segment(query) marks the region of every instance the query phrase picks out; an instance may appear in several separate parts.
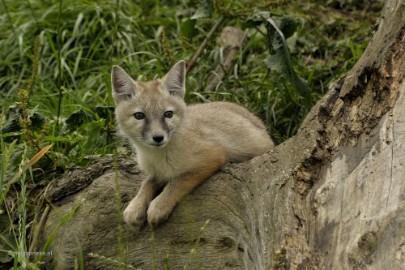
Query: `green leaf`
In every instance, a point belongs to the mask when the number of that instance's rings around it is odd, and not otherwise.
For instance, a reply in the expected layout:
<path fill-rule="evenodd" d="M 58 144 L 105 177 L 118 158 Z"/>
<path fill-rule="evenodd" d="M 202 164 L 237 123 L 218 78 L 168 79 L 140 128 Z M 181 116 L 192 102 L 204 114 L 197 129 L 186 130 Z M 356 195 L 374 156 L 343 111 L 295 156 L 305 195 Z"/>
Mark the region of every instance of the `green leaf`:
<path fill-rule="evenodd" d="M 114 109 L 116 109 L 112 106 L 96 106 L 95 109 L 95 113 L 101 118 L 105 118 L 103 119 L 109 120 L 114 118 Z"/>
<path fill-rule="evenodd" d="M 252 15 L 247 17 L 243 24 L 246 28 L 252 27 L 256 27 L 264 23 L 265 21 L 264 17 L 265 18 L 269 18 L 271 16 L 270 12 L 266 11 L 257 11 Z"/>
<path fill-rule="evenodd" d="M 288 66 L 288 64 L 285 58 L 285 56 L 282 50 L 277 50 L 275 53 L 275 54 L 270 55 L 267 60 L 267 65 L 270 69 L 275 71 L 279 73 L 281 75 L 285 75 L 288 79 L 291 75 L 290 74 L 290 70 Z"/>
<path fill-rule="evenodd" d="M 93 117 L 84 110 L 83 109 L 79 109 L 71 114 L 65 121 L 65 122 L 69 131 L 74 130 L 82 125 L 91 121 L 95 118 Z"/>
<path fill-rule="evenodd" d="M 180 30 L 181 30 L 181 34 L 188 39 L 192 39 L 196 32 L 195 26 L 196 24 L 196 20 L 194 19 L 188 19 L 182 22 Z"/>
<path fill-rule="evenodd" d="M 15 132 L 20 132 L 22 127 L 21 126 L 20 121 L 23 117 L 23 113 L 22 109 L 18 108 L 17 104 L 12 104 L 14 105 L 9 106 L 6 117 L 7 118 L 7 122 L 6 123 L 2 129 L 1 133 L 8 134 L 6 133 L 11 133 L 18 134 Z M 40 130 L 46 122 L 46 118 L 42 115 L 40 113 L 36 112 L 33 110 L 27 110 L 26 112 L 30 113 L 29 118 L 30 122 L 29 128 L 32 130 Z"/>
<path fill-rule="evenodd" d="M 195 20 L 198 19 L 210 17 L 213 13 L 214 12 L 214 8 L 213 1 L 211 0 L 206 0 L 202 2 L 202 3 L 198 8 L 196 12 L 196 13 L 190 18 Z"/>
<path fill-rule="evenodd" d="M 278 23 L 279 27 L 283 34 L 285 39 L 287 39 L 293 35 L 297 28 L 298 24 L 297 20 L 294 17 L 290 16 L 281 16 L 283 17 L 278 17 L 278 21 L 277 19 L 274 20 Z"/>
<path fill-rule="evenodd" d="M 304 98 L 305 107 L 309 110 L 310 102 L 310 92 L 307 85 L 307 82 L 302 78 L 297 75 L 293 67 L 291 62 L 290 55 L 287 43 L 285 37 L 283 33 L 275 21 L 271 18 L 267 18 L 267 21 L 272 28 L 269 29 L 269 31 L 274 31 L 273 39 L 270 41 L 273 49 L 273 53 L 268 57 L 267 62 L 268 67 L 273 70 L 277 72 L 286 79 L 292 84 L 299 95 Z M 289 23 L 288 24 L 286 20 L 285 26 L 287 27 Z"/>

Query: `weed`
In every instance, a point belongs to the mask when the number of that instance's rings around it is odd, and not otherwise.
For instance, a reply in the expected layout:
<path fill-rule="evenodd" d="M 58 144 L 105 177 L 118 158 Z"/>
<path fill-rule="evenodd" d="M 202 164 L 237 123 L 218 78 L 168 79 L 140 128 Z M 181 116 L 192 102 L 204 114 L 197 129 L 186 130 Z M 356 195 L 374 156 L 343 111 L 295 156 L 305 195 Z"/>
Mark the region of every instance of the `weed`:
<path fill-rule="evenodd" d="M 196 240 L 193 246 L 190 251 L 190 253 L 188 257 L 187 262 L 184 266 L 183 269 L 186 270 L 192 263 L 193 258 L 198 251 L 200 241 L 209 223 L 209 220 L 206 220 L 206 221 L 202 227 L 200 228 L 199 235 Z"/>
<path fill-rule="evenodd" d="M 100 255 L 93 253 L 89 253 L 89 256 L 100 260 L 108 263 L 109 264 L 114 265 L 120 269 L 135 269 L 139 270 L 139 268 L 136 268 L 130 265 L 126 264 L 123 263 L 114 259 L 110 258 Z"/>

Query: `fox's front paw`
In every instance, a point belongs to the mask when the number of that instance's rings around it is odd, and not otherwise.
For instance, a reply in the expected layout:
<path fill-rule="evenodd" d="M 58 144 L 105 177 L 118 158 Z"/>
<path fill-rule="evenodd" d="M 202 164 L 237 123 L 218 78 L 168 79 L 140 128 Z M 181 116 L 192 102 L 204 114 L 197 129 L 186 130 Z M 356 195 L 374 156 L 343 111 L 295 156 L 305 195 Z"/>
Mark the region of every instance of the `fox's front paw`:
<path fill-rule="evenodd" d="M 165 202 L 158 197 L 150 203 L 150 205 L 147 211 L 147 218 L 149 225 L 154 226 L 156 226 L 168 218 L 173 209 L 173 206 Z"/>
<path fill-rule="evenodd" d="M 123 214 L 124 221 L 133 228 L 135 229 L 139 229 L 142 227 L 146 220 L 146 209 L 147 208 L 142 205 L 140 205 L 135 202 L 131 202 L 124 211 Z"/>

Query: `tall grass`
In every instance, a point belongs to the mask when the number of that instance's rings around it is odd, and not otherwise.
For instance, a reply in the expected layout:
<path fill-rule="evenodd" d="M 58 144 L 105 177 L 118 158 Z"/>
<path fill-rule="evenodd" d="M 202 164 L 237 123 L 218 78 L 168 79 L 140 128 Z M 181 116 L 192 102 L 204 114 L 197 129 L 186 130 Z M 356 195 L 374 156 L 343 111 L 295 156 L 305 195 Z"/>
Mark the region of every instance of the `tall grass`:
<path fill-rule="evenodd" d="M 241 1 L 172 1 L 165 3 L 157 1 L 101 0 L 96 1 L 58 0 L 29 0 L 21 1 L 1 0 L 0 5 L 0 249 L 0 260 L 10 267 L 30 268 L 41 267 L 41 259 L 36 263 L 28 258 L 9 255 L 29 250 L 33 234 L 33 220 L 40 216 L 44 198 L 40 196 L 31 196 L 32 192 L 40 192 L 54 177 L 75 166 L 83 166 L 97 157 L 119 151 L 121 143 L 115 138 L 110 89 L 110 67 L 118 63 L 137 79 L 146 80 L 161 76 L 179 59 L 192 59 L 203 42 L 208 41 L 198 57 L 195 66 L 188 75 L 186 100 L 191 103 L 218 100 L 229 100 L 245 105 L 264 120 L 276 142 L 280 143 L 295 133 L 309 109 L 327 89 L 328 85 L 352 67 L 365 49 L 379 6 L 364 10 L 348 1 L 328 1 L 329 6 L 320 1 Z M 209 76 L 221 62 L 223 48 L 212 39 L 206 40 L 207 35 L 218 21 L 223 21 L 222 26 L 229 25 L 240 27 L 247 33 L 248 40 L 236 58 L 234 67 L 217 86 L 216 91 L 203 92 Z M 268 21 L 260 16 L 265 11 L 278 22 L 287 16 L 294 18 L 295 22 L 290 34 L 280 26 L 287 38 L 285 47 L 289 53 L 289 68 L 306 81 L 310 94 L 305 96 L 299 93 L 293 83 L 269 62 L 278 49 L 273 46 L 276 39 L 269 29 Z M 26 166 L 36 153 L 43 153 L 36 163 Z M 52 143 L 52 148 L 46 153 L 39 151 Z M 121 257 L 119 263 L 125 262 Z"/>

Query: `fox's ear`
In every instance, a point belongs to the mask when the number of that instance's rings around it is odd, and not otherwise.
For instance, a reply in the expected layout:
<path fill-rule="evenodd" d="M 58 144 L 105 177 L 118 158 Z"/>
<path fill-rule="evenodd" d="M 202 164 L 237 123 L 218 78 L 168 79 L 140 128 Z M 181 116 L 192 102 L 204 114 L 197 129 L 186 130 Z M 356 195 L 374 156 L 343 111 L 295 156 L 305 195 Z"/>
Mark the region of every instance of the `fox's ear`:
<path fill-rule="evenodd" d="M 181 98 L 184 98 L 185 92 L 185 86 L 186 72 L 185 61 L 181 60 L 174 65 L 168 73 L 164 76 L 163 81 L 164 90 L 169 92 L 172 95 L 177 96 Z"/>
<path fill-rule="evenodd" d="M 136 95 L 136 84 L 132 79 L 122 68 L 117 65 L 113 65 L 111 74 L 112 88 L 112 95 L 116 104 L 117 104 L 123 100 L 128 100 L 132 98 L 132 97 Z"/>

